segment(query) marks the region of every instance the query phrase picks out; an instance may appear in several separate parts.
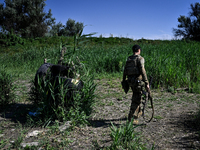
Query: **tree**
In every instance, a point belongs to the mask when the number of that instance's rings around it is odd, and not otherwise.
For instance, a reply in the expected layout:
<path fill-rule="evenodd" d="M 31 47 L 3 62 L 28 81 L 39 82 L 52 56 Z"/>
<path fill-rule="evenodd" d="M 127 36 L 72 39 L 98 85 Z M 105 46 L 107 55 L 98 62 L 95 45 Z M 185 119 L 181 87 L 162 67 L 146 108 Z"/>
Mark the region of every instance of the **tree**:
<path fill-rule="evenodd" d="M 50 32 L 54 37 L 55 35 L 62 36 L 73 36 L 79 34 L 81 34 L 84 27 L 83 23 L 79 22 L 76 22 L 76 21 L 72 19 L 68 19 L 68 22 L 67 20 L 66 25 L 64 25 L 60 22 L 57 24 L 53 25 L 51 30 Z"/>
<path fill-rule="evenodd" d="M 0 4 L 0 18 L 1 16 L 0 23 L 0 27 L 9 32 L 13 31 L 15 34 L 19 34 L 23 37 L 40 37 L 44 36 L 48 29 L 48 26 L 51 26 L 54 22 L 55 18 L 52 18 L 51 9 L 46 14 L 44 11 L 45 4 L 45 0 L 5 0 L 4 3 L 5 3 L 5 7 L 4 8 L 4 4 Z"/>
<path fill-rule="evenodd" d="M 70 36 L 74 36 L 76 34 L 80 34 L 82 32 L 84 25 L 83 27 L 83 23 L 77 22 L 75 24 L 75 20 L 69 19 L 68 20 L 66 23 L 65 32 L 66 30 L 66 35 Z"/>
<path fill-rule="evenodd" d="M 195 41 L 200 41 L 200 2 L 199 4 L 198 2 L 193 5 L 194 4 L 189 5 L 191 6 L 191 10 L 193 11 L 189 12 L 189 17 L 184 16 L 180 16 L 178 19 L 179 24 L 178 27 L 180 29 L 173 29 L 173 30 L 175 37 L 179 37 L 178 36 L 182 37 L 186 39 L 197 40 Z"/>
<path fill-rule="evenodd" d="M 50 32 L 51 35 L 56 36 L 64 36 L 66 34 L 65 31 L 65 27 L 60 21 L 58 24 L 54 24 L 51 29 Z"/>

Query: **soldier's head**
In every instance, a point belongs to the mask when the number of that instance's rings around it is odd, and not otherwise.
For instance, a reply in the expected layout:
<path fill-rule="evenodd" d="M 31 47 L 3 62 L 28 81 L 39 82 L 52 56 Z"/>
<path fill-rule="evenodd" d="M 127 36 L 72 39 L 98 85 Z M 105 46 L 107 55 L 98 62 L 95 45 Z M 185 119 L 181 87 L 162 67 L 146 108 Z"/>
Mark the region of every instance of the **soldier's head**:
<path fill-rule="evenodd" d="M 132 47 L 133 53 L 137 53 L 137 52 L 141 51 L 141 47 L 138 45 L 136 44 Z"/>

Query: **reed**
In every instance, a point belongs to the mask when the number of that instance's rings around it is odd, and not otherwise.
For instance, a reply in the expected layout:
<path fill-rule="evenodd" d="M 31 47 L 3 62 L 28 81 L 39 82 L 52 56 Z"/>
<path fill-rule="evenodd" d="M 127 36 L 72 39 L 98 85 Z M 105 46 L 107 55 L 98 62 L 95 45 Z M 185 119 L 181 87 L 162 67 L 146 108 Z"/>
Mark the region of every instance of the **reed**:
<path fill-rule="evenodd" d="M 193 92 L 199 93 L 200 83 L 199 84 L 200 78 L 200 42 L 170 41 L 160 41 L 156 43 L 146 41 L 144 42 L 134 41 L 141 46 L 143 50 L 141 54 L 145 59 L 145 67 L 148 76 L 152 75 L 154 80 L 153 85 L 154 88 L 158 88 L 162 87 L 166 88 L 170 87 L 179 88 L 190 88 L 190 91 Z M 78 56 L 79 60 L 87 67 L 91 70 L 91 74 L 98 75 L 118 73 L 122 74 L 127 57 L 132 54 L 131 48 L 134 43 L 117 45 L 106 44 L 100 44 L 94 45 L 84 44 L 80 44 L 73 56 L 76 57 Z M 8 71 L 26 75 L 27 77 L 26 73 L 30 74 L 34 74 L 39 66 L 43 63 L 43 59 L 47 58 L 50 63 L 56 63 L 60 55 L 60 46 L 53 46 L 49 48 L 44 47 L 38 48 L 34 47 L 27 49 L 20 53 L 16 53 L 12 55 L 5 54 L 1 55 L 0 64 L 7 66 Z M 69 53 L 74 51 L 74 49 L 69 47 L 67 49 Z"/>

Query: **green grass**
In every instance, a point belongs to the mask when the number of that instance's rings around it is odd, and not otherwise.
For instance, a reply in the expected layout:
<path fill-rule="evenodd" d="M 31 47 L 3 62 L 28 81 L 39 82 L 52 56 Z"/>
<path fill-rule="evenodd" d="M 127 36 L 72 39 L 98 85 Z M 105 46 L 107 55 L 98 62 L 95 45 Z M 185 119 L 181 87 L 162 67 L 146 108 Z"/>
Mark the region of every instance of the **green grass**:
<path fill-rule="evenodd" d="M 127 43 L 119 45 L 117 44 L 106 44 L 104 45 L 100 44 L 94 45 L 94 43 L 81 46 L 75 53 L 74 57 L 78 57 L 80 61 L 86 65 L 90 69 L 92 74 L 95 73 L 97 78 L 101 78 L 104 76 L 112 78 L 112 76 L 117 76 L 122 78 L 122 73 L 127 57 L 132 54 L 131 48 L 134 43 L 139 43 L 143 50 L 141 54 L 145 59 L 145 66 L 148 76 L 151 75 L 153 76 L 153 87 L 157 88 L 162 87 L 170 87 L 169 90 L 174 93 L 174 89 L 181 87 L 188 87 L 192 90 L 190 91 L 198 93 L 200 87 L 199 83 L 200 79 L 200 59 L 199 61 L 200 55 L 200 43 L 196 42 L 174 41 L 156 41 L 156 44 L 151 41 L 150 42 L 146 41 L 141 43 L 138 41 L 133 41 L 128 44 Z M 43 62 L 44 58 L 46 58 L 52 63 L 57 63 L 60 55 L 60 45 L 59 44 L 49 47 L 50 46 L 42 47 L 38 48 L 36 45 L 31 47 L 25 47 L 22 52 L 14 53 L 14 48 L 11 49 L 12 55 L 8 53 L 4 53 L 0 55 L 0 64 L 8 65 L 8 72 L 13 72 L 19 75 L 23 78 L 35 73 L 38 68 Z M 68 52 L 72 52 L 74 50 L 68 47 Z M 64 60 L 69 61 L 69 57 L 66 56 Z"/>
<path fill-rule="evenodd" d="M 159 120 L 164 118 L 160 116 L 154 116 L 154 118 Z"/>
<path fill-rule="evenodd" d="M 104 84 L 109 85 L 109 89 L 103 89 L 108 92 L 103 91 L 99 98 L 116 97 L 123 101 L 124 94 L 117 94 L 112 88 L 121 88 L 119 80 L 121 81 L 123 71 L 127 57 L 132 54 L 131 47 L 136 43 L 140 45 L 143 50 L 141 54 L 145 59 L 145 67 L 148 76 L 153 75 L 153 87 L 158 89 L 162 87 L 166 88 L 169 92 L 174 93 L 176 92 L 176 88 L 184 88 L 188 87 L 190 92 L 199 93 L 200 89 L 200 47 L 200 43 L 196 42 L 174 41 L 159 41 L 142 40 L 135 41 L 115 38 L 103 39 L 105 38 L 97 39 L 88 39 L 91 41 L 84 45 L 78 45 L 80 46 L 73 56 L 65 56 L 65 61 L 68 62 L 73 59 L 75 64 L 78 58 L 88 70 L 89 75 L 94 75 L 101 85 L 104 88 Z M 0 66 L 6 66 L 6 70 L 7 74 L 15 74 L 14 79 L 17 81 L 32 80 L 38 68 L 43 64 L 44 58 L 47 58 L 50 63 L 56 64 L 60 56 L 60 52 L 62 44 L 66 43 L 69 45 L 73 43 L 72 39 L 62 38 L 64 39 L 58 39 L 54 37 L 54 40 L 46 38 L 42 39 L 38 39 L 29 45 L 3 48 L 0 52 Z M 110 149 L 121 148 L 128 148 L 128 146 L 135 147 L 140 146 L 140 144 L 136 145 L 127 145 L 132 141 L 128 141 L 127 137 L 130 137 L 134 141 L 139 142 L 139 138 L 134 131 L 134 128 L 127 123 L 127 124 L 118 128 L 113 125 L 111 128 L 112 132 L 111 139 L 112 137 L 113 142 Z M 26 93 L 23 93 L 26 89 L 20 82 L 16 89 L 23 91 L 21 97 L 15 98 L 19 101 L 23 102 L 27 97 Z M 51 149 L 50 141 L 43 139 L 40 144 L 42 146 L 47 149 Z M 74 111 L 72 117 L 80 121 L 84 120 L 79 116 L 86 116 Z M 20 134 L 18 138 L 14 142 L 14 147 L 18 146 L 21 142 L 23 138 L 23 134 Z M 108 105 L 113 106 L 114 102 L 100 102 L 96 104 L 102 106 Z M 169 101 L 176 101 L 175 98 L 167 99 L 169 98 L 161 98 L 162 103 Z M 57 130 L 57 126 L 53 126 L 50 134 L 54 134 Z M 0 147 L 3 147 L 7 141 L 2 139 L 0 142 Z M 67 145 L 70 141 L 66 139 L 62 145 Z M 156 119 L 162 119 L 162 116 L 155 116 Z M 68 52 L 72 52 L 73 48 L 68 48 Z M 130 102 L 122 102 L 128 106 Z M 186 101 L 186 99 L 181 99 L 181 102 Z M 53 41 L 57 39 L 57 44 Z M 171 108 L 170 104 L 166 107 Z M 105 83 L 102 79 L 106 79 Z"/>
<path fill-rule="evenodd" d="M 110 136 L 112 140 L 111 146 L 108 148 L 112 150 L 121 149 L 147 149 L 144 147 L 146 146 L 141 143 L 141 138 L 140 133 L 136 132 L 135 129 L 137 126 L 134 127 L 132 121 L 133 123 L 133 120 L 130 122 L 127 121 L 125 125 L 120 126 L 119 128 L 114 125 L 113 125 L 112 121 L 111 124 L 112 126 L 110 127 L 111 131 Z"/>

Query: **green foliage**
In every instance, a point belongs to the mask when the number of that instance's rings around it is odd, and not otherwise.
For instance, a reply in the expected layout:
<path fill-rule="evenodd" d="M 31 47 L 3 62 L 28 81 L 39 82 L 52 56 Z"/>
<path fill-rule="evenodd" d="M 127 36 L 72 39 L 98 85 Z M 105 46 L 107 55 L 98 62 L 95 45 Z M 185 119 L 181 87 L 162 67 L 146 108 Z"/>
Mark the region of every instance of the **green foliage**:
<path fill-rule="evenodd" d="M 0 23 L 0 27 L 4 29 L 5 31 L 10 32 L 13 30 L 13 34 L 17 34 L 21 36 L 22 37 L 40 37 L 44 36 L 48 29 L 48 26 L 52 25 L 52 23 L 54 23 L 55 18 L 52 18 L 51 10 L 49 10 L 47 14 L 44 11 L 45 4 L 45 0 L 28 0 L 24 1 L 20 0 L 10 1 L 11 0 L 6 0 L 4 1 L 5 5 L 0 3 L 0 17 L 1 15 Z"/>
<path fill-rule="evenodd" d="M 74 22 L 76 21 L 72 19 L 68 19 L 68 22 L 67 20 L 66 25 L 64 25 L 60 22 L 57 24 L 53 25 L 51 31 L 50 29 L 50 34 L 53 36 L 70 36 L 81 35 L 82 31 L 84 27 L 83 23 L 79 22 Z"/>
<path fill-rule="evenodd" d="M 21 143 L 23 142 L 23 134 L 19 136 L 14 142 L 15 143 L 11 143 L 13 144 L 12 147 L 15 148 L 19 148 Z"/>
<path fill-rule="evenodd" d="M 12 74 L 7 73 L 5 65 L 4 67 L 3 65 L 0 69 L 0 108 L 4 108 L 7 105 L 14 101 L 14 92 L 15 86 L 13 84 L 14 80 L 13 82 L 13 78 Z"/>
<path fill-rule="evenodd" d="M 14 32 L 9 33 L 11 32 L 7 33 L 2 33 L 1 31 L 0 36 L 0 45 L 5 46 L 14 46 L 18 44 L 24 45 L 23 44 L 25 43 L 25 39 L 22 38 L 15 34 L 12 33 Z"/>
<path fill-rule="evenodd" d="M 3 138 L 0 142 L 0 148 L 3 149 L 8 142 L 8 140 L 3 140 Z"/>
<path fill-rule="evenodd" d="M 141 54 L 145 59 L 145 67 L 148 76 L 151 75 L 154 81 L 152 85 L 155 88 L 163 87 L 167 88 L 172 86 L 174 90 L 181 87 L 189 87 L 191 92 L 198 93 L 199 89 L 199 85 L 198 84 L 200 80 L 199 76 L 200 72 L 200 68 L 199 63 L 200 53 L 199 48 L 200 44 L 197 42 L 187 42 L 178 40 L 176 41 L 159 41 L 145 40 L 133 41 L 129 44 L 129 40 L 122 39 L 120 43 L 123 43 L 120 45 L 116 44 L 102 44 L 99 41 L 103 40 L 103 38 L 98 38 L 100 39 L 90 37 L 88 38 L 83 38 L 75 37 L 79 40 L 74 42 L 74 38 L 64 37 L 53 37 L 49 38 L 39 38 L 32 41 L 32 47 L 24 46 L 23 52 L 17 53 L 17 47 L 8 47 L 8 49 L 12 55 L 5 54 L 1 56 L 0 63 L 7 65 L 8 68 L 12 68 L 12 71 L 17 71 L 21 74 L 24 70 L 36 73 L 36 71 L 43 62 L 44 58 L 48 58 L 49 62 L 56 64 L 60 56 L 60 50 L 64 44 L 67 48 L 67 53 L 65 56 L 64 61 L 67 62 L 73 61 L 78 57 L 79 61 L 84 64 L 87 68 L 90 68 L 90 73 L 94 74 L 109 74 L 122 73 L 127 57 L 133 53 L 131 49 L 132 45 L 137 43 L 141 46 L 143 50 Z M 114 38 L 107 38 L 105 40 L 110 40 L 111 43 Z M 73 54 L 73 58 L 69 55 Z M 25 64 L 22 62 L 26 62 Z"/>
<path fill-rule="evenodd" d="M 200 62 L 199 61 L 200 53 L 199 48 L 199 43 L 197 42 L 172 41 L 160 41 L 159 44 L 155 44 L 150 41 L 151 43 L 142 42 L 140 45 L 143 50 L 141 54 L 145 59 L 145 68 L 147 72 L 147 75 L 152 75 L 154 80 L 153 85 L 154 88 L 165 87 L 165 88 L 174 86 L 175 89 L 181 87 L 189 87 L 198 89 L 198 84 L 200 80 L 199 76 L 200 72 L 199 67 Z M 93 46 L 83 47 L 81 51 L 77 52 L 79 56 L 80 61 L 84 61 L 87 66 L 94 72 L 101 73 L 111 73 L 122 72 L 127 58 L 129 55 L 133 55 L 131 50 L 132 44 L 131 45 L 103 46 Z"/>
<path fill-rule="evenodd" d="M 110 45 L 121 45 L 134 43 L 133 39 L 126 38 L 120 37 L 122 38 L 116 37 L 111 37 L 107 38 L 103 37 L 97 38 L 99 37 L 90 37 L 86 38 L 90 41 L 90 45 L 99 45 L 103 46 Z"/>
<path fill-rule="evenodd" d="M 178 19 L 179 24 L 178 27 L 180 29 L 172 29 L 174 30 L 174 34 L 176 37 L 178 36 L 182 37 L 186 39 L 197 40 L 195 41 L 200 41 L 200 33 L 199 35 L 200 31 L 200 3 L 196 2 L 193 6 L 193 4 L 191 4 L 191 10 L 193 11 L 189 12 L 190 16 L 188 17 L 184 16 L 180 16 Z"/>
<path fill-rule="evenodd" d="M 142 146 L 141 140 L 141 137 L 140 137 L 138 132 L 134 131 L 137 126 L 133 127 L 133 118 L 131 122 L 127 121 L 125 125 L 121 126 L 118 128 L 111 123 L 112 125 L 112 127 L 110 127 L 111 130 L 111 134 L 110 134 L 112 141 L 110 148 L 111 150 L 124 149 L 146 149 L 143 144 Z"/>
<path fill-rule="evenodd" d="M 81 61 L 85 61 L 86 64 L 90 67 L 93 72 L 99 73 L 103 73 L 107 72 L 109 73 L 116 72 L 120 72 L 122 71 L 125 64 L 126 56 L 126 54 L 130 52 L 128 52 L 129 46 L 116 46 L 108 47 L 95 46 L 91 47 L 86 47 L 81 51 L 79 52 L 80 58 Z"/>
<path fill-rule="evenodd" d="M 195 84 L 199 82 L 199 72 L 200 74 L 199 66 L 199 62 L 200 52 L 198 47 L 199 43 L 195 42 L 185 43 L 187 42 L 181 41 L 171 41 L 171 43 L 166 45 L 165 44 L 153 45 L 141 45 L 144 50 L 141 55 L 144 56 L 145 60 L 145 69 L 147 70 L 147 74 L 152 75 L 154 80 L 153 86 L 157 88 L 157 87 L 161 87 L 165 86 L 166 87 L 170 86 L 171 87 L 173 86 L 175 89 L 179 87 L 188 87 L 193 83 Z"/>
<path fill-rule="evenodd" d="M 52 46 L 51 48 L 41 47 L 40 48 L 36 47 L 30 47 L 24 48 L 22 52 L 14 52 L 18 50 L 17 48 L 12 47 L 12 51 L 9 53 L 3 53 L 5 54 L 1 55 L 0 64 L 4 64 L 6 65 L 9 72 L 13 71 L 11 72 L 18 74 L 19 74 L 22 76 L 28 73 L 29 74 L 35 74 L 38 68 L 43 64 L 44 60 L 44 58 L 48 58 L 48 62 L 50 62 L 54 64 L 57 64 L 59 58 L 60 52 L 59 47 L 57 46 Z"/>
<path fill-rule="evenodd" d="M 64 80 L 60 79 L 59 81 L 59 85 L 55 84 L 55 82 L 52 82 L 52 79 L 47 77 L 44 83 L 43 87 L 39 79 L 39 82 L 38 80 L 39 88 L 39 89 L 33 86 L 31 90 L 30 95 L 31 96 L 30 100 L 35 103 L 37 108 L 36 112 L 40 118 L 42 118 L 43 122 L 49 121 L 56 120 L 62 121 L 71 120 L 74 125 L 79 124 L 83 124 L 87 123 L 87 118 L 91 113 L 94 102 L 94 97 L 95 85 L 92 77 L 87 74 L 86 74 L 81 77 L 81 79 L 84 84 L 83 89 L 80 90 L 82 91 L 77 91 L 75 87 L 73 88 L 75 89 L 70 89 L 69 90 L 68 85 L 64 84 Z M 71 97 L 66 97 L 69 91 L 72 95 Z M 72 94 L 71 91 L 71 90 L 75 91 Z"/>

